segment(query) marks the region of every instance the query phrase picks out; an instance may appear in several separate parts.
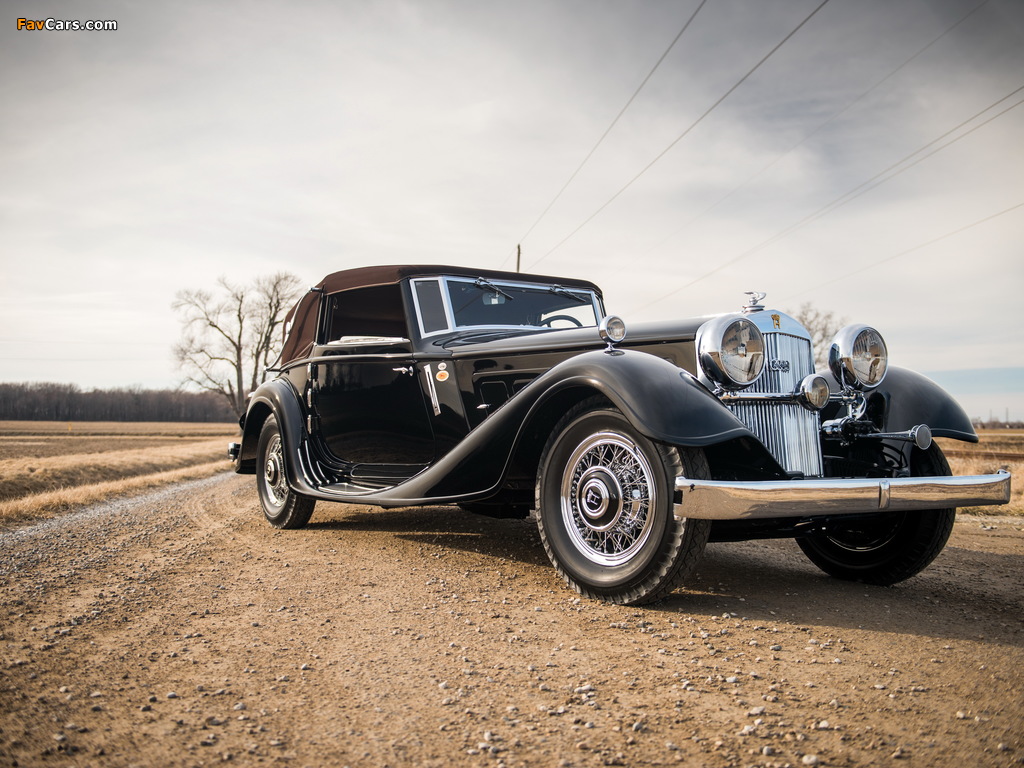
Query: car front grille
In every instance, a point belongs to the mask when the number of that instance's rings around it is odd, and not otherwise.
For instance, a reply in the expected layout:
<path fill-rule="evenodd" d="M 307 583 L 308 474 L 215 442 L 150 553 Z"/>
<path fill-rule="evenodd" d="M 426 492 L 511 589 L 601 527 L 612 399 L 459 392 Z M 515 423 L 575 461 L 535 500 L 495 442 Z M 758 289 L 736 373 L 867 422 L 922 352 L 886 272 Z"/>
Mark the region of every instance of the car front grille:
<path fill-rule="evenodd" d="M 823 466 L 819 437 L 819 418 L 817 413 L 805 409 L 797 402 L 784 402 L 744 401 L 740 400 L 727 404 L 735 416 L 756 435 L 786 471 L 811 476 L 822 476 Z M 744 392 L 762 394 L 789 394 L 797 391 L 803 378 L 814 372 L 813 357 L 810 343 L 807 339 L 783 333 L 765 333 L 765 369 L 760 379 Z"/>

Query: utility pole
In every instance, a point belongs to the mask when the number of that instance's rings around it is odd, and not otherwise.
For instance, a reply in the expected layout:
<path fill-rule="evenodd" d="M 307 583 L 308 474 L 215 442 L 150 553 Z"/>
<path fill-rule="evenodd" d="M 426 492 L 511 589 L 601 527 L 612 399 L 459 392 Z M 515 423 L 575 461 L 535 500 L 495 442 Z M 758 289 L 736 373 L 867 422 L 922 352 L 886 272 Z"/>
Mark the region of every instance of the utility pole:
<path fill-rule="evenodd" d="M 516 270 L 517 273 L 521 272 L 521 244 L 517 244 Z"/>

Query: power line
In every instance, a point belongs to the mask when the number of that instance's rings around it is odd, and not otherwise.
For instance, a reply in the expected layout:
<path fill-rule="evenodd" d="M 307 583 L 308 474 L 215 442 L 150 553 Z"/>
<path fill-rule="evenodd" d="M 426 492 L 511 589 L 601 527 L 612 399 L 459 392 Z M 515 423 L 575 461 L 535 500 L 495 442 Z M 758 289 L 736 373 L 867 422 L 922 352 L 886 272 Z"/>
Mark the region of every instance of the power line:
<path fill-rule="evenodd" d="M 923 155 L 912 162 L 908 161 L 1004 101 L 1024 90 L 1023 85 L 1001 99 L 914 152 L 880 172 L 811 216 L 809 220 L 800 222 L 799 227 L 819 218 L 849 202 L 883 183 L 908 170 L 929 157 L 957 142 L 1006 113 L 1023 104 L 1024 100 L 1019 101 L 987 119 L 944 144 Z M 898 168 L 905 163 L 904 167 Z"/>
<path fill-rule="evenodd" d="M 644 255 L 651 253 L 661 247 L 695 221 L 706 215 L 737 192 L 768 171 L 791 154 L 827 126 L 844 114 L 915 60 L 931 47 L 958 27 L 979 10 L 990 2 L 990 0 L 983 1 L 967 13 L 877 82 L 813 129 L 787 150 L 699 213 L 692 217 L 678 228 L 674 230 L 659 242 L 645 251 Z"/>
<path fill-rule="evenodd" d="M 520 244 L 524 241 L 546 215 L 584 167 L 627 110 L 679 40 L 689 27 L 708 0 L 702 0 L 664 52 L 633 93 L 605 131 L 570 176 L 548 205 L 519 240 Z M 501 264 L 507 263 L 509 256 Z"/>
<path fill-rule="evenodd" d="M 596 217 L 662 158 L 738 88 L 809 21 L 830 0 L 824 0 L 813 11 L 790 32 L 700 116 L 655 157 L 647 165 L 586 219 L 532 265 L 534 266 L 555 251 L 571 238 Z"/>
<path fill-rule="evenodd" d="M 818 289 L 860 273 L 918 250 L 922 249 L 1018 209 L 1024 207 L 1024 201 L 994 214 L 990 215 L 913 247 L 870 263 L 837 277 L 808 288 L 790 296 L 780 300 L 780 302 L 788 301 L 809 291 Z"/>
<path fill-rule="evenodd" d="M 1021 86 L 903 158 L 797 222 L 749 249 L 726 261 L 686 284 L 647 304 L 656 304 L 694 285 L 791 234 L 807 224 L 818 219 L 905 171 L 922 161 L 951 145 L 1023 103 L 1024 99 L 1016 103 L 911 163 L 883 178 L 886 174 L 902 165 L 982 115 L 1023 90 L 1024 86 Z"/>

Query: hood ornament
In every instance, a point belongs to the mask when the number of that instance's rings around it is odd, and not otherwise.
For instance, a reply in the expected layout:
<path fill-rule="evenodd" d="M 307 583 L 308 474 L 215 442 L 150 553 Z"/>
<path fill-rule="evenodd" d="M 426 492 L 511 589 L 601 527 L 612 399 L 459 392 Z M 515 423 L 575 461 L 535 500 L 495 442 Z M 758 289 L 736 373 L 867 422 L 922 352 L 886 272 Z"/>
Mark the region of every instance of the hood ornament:
<path fill-rule="evenodd" d="M 743 306 L 744 313 L 750 313 L 762 311 L 766 308 L 759 302 L 766 297 L 766 293 L 758 291 L 746 291 L 745 293 L 748 297 L 748 303 Z"/>

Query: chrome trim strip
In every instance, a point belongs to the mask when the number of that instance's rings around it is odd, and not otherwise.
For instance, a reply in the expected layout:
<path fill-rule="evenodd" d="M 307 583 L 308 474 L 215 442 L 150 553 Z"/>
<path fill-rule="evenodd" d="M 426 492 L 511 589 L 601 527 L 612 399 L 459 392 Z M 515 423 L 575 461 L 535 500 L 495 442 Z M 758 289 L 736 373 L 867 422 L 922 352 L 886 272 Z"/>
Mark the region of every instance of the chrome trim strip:
<path fill-rule="evenodd" d="M 432 372 L 431 365 L 427 364 L 423 369 L 427 384 L 434 416 L 439 416 L 441 412 Z"/>
<path fill-rule="evenodd" d="M 433 335 L 450 332 L 454 326 L 452 319 L 452 312 L 446 286 L 444 284 L 441 277 L 428 277 L 424 278 L 415 278 L 410 281 L 410 292 L 412 296 L 418 329 L 422 339 Z M 432 282 L 437 283 L 445 313 L 447 327 L 427 333 L 423 325 L 422 314 L 417 291 L 417 284 Z"/>
<path fill-rule="evenodd" d="M 747 392 L 741 391 L 739 392 L 723 392 L 718 395 L 719 399 L 728 404 L 740 402 L 765 402 L 800 403 L 800 392 L 784 393 L 771 393 Z"/>
<path fill-rule="evenodd" d="M 922 477 L 904 478 L 824 479 L 744 482 L 730 481 L 693 480 L 680 476 L 676 478 L 677 502 L 673 505 L 676 518 L 724 520 L 805 517 L 935 509 L 969 506 L 1005 505 L 1010 499 L 1011 473 L 1001 470 L 993 475 Z"/>

